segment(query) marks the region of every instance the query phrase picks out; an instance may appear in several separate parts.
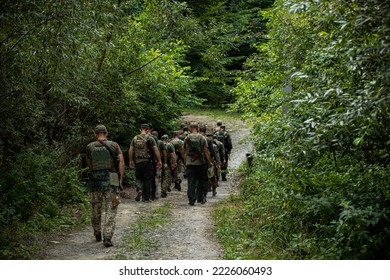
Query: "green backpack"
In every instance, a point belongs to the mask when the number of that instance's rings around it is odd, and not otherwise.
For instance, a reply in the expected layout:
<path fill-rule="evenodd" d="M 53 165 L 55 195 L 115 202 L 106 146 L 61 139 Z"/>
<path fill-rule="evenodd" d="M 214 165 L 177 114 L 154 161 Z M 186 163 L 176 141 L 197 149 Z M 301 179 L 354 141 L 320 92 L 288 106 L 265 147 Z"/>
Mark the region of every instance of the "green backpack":
<path fill-rule="evenodd" d="M 143 137 L 140 135 L 137 136 L 136 135 L 134 139 L 135 147 L 135 155 L 137 159 L 149 159 L 150 157 L 149 148 L 148 150 L 147 141 L 149 140 L 148 137 L 149 136 Z"/>

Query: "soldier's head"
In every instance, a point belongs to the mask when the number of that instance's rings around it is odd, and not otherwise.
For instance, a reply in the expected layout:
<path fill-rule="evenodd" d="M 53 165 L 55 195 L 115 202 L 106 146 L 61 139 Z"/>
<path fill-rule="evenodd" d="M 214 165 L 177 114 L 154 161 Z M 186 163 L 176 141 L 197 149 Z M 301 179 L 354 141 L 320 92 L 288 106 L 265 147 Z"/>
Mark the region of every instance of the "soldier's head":
<path fill-rule="evenodd" d="M 162 141 L 166 143 L 166 141 L 167 143 L 169 139 L 168 134 L 167 136 L 166 134 L 162 136 L 161 139 Z"/>
<path fill-rule="evenodd" d="M 207 136 L 209 139 L 213 141 L 213 136 L 214 138 L 213 134 L 209 133 L 208 132 Z"/>
<path fill-rule="evenodd" d="M 94 130 L 95 137 L 98 139 L 106 138 L 108 134 L 107 128 L 104 125 L 100 124 L 96 126 Z"/>
<path fill-rule="evenodd" d="M 189 132 L 187 131 L 189 130 L 187 126 L 183 126 L 182 129 L 183 133 Z"/>
<path fill-rule="evenodd" d="M 203 125 L 203 127 L 202 125 L 199 129 L 199 132 L 204 135 L 206 134 L 207 128 L 207 127 Z"/>
<path fill-rule="evenodd" d="M 180 132 L 179 131 L 175 131 L 173 134 L 173 138 L 178 138 L 180 136 Z"/>
<path fill-rule="evenodd" d="M 158 138 L 159 135 L 157 131 L 152 131 L 151 134 L 157 138 Z"/>
<path fill-rule="evenodd" d="M 217 121 L 217 126 L 221 126 L 222 125 L 222 121 L 220 120 Z"/>
<path fill-rule="evenodd" d="M 142 134 L 143 133 L 147 133 L 149 129 L 149 125 L 147 124 L 141 124 L 140 129 Z"/>
<path fill-rule="evenodd" d="M 190 130 L 193 134 L 193 132 L 197 132 L 199 131 L 199 127 L 197 123 L 196 122 L 192 122 L 190 125 Z"/>
<path fill-rule="evenodd" d="M 220 128 L 222 131 L 225 131 L 225 125 L 221 125 Z"/>
<path fill-rule="evenodd" d="M 153 130 L 153 125 L 150 123 L 146 124 L 148 125 L 148 131 L 150 134 Z"/>

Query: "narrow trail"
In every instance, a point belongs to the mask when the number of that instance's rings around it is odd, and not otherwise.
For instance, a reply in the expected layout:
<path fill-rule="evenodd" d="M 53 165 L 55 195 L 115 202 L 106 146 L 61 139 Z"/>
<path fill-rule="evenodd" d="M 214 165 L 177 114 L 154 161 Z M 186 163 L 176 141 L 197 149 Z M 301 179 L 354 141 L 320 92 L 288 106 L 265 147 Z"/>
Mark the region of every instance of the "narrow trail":
<path fill-rule="evenodd" d="M 97 243 L 94 239 L 91 226 L 87 225 L 81 230 L 57 236 L 48 242 L 48 246 L 42 252 L 38 258 L 44 259 L 71 260 L 84 260 L 113 259 L 123 251 L 121 244 L 125 235 L 132 230 L 132 226 L 143 213 L 149 213 L 169 202 L 172 213 L 170 222 L 153 231 L 153 236 L 147 237 L 153 239 L 153 245 L 150 250 L 131 252 L 127 252 L 126 259 L 143 260 L 215 260 L 223 258 L 223 250 L 216 237 L 214 222 L 212 216 L 213 206 L 236 189 L 228 176 L 228 181 L 219 183 L 216 197 L 208 196 L 206 204 L 196 204 L 190 208 L 186 194 L 188 182 L 184 181 L 180 192 L 173 188 L 166 198 L 161 198 L 151 203 L 134 202 L 135 193 L 133 189 L 127 190 L 127 197 L 122 199 L 118 209 L 116 229 L 113 239 L 114 247 L 105 248 L 102 243 Z M 226 122 L 226 126 L 232 138 L 233 146 L 229 170 L 234 171 L 245 159 L 245 155 L 249 150 L 249 145 L 240 141 L 248 135 L 249 131 L 240 120 Z M 205 116 L 186 115 L 185 119 L 189 121 L 196 121 L 204 123 L 216 123 Z"/>

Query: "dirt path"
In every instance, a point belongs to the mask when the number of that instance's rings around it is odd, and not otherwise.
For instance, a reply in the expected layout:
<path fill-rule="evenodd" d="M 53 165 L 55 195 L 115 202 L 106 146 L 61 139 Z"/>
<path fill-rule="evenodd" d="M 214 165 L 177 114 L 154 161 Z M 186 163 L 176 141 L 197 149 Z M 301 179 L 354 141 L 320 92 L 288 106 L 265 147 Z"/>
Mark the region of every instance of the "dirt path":
<path fill-rule="evenodd" d="M 223 258 L 223 250 L 216 238 L 213 220 L 211 214 L 214 205 L 235 189 L 229 177 L 227 182 L 220 182 L 217 195 L 213 197 L 209 194 L 207 204 L 197 204 L 193 207 L 189 207 L 186 193 L 187 189 L 187 182 L 185 181 L 181 192 L 174 189 L 169 193 L 167 198 L 161 198 L 151 203 L 134 202 L 134 190 L 127 190 L 128 199 L 123 197 L 118 209 L 116 230 L 113 239 L 114 247 L 105 248 L 102 243 L 97 243 L 92 234 L 91 226 L 87 226 L 81 230 L 60 236 L 56 236 L 42 253 L 40 258 L 45 259 L 91 260 L 98 259 L 112 259 L 124 250 L 121 246 L 124 236 L 132 231 L 132 226 L 141 214 L 149 213 L 169 202 L 172 213 L 171 221 L 155 230 L 148 238 L 152 239 L 153 244 L 152 249 L 126 253 L 126 259 L 154 260 L 158 259 L 167 260 L 187 260 L 194 259 L 198 260 L 219 259 Z M 248 135 L 249 131 L 240 120 L 226 122 L 226 126 L 231 135 L 233 144 L 233 150 L 231 155 L 230 168 L 237 168 L 245 158 L 245 154 L 249 149 L 249 145 L 240 141 Z M 198 116 L 186 115 L 185 120 L 213 124 L 216 120 L 211 120 L 204 116 Z"/>

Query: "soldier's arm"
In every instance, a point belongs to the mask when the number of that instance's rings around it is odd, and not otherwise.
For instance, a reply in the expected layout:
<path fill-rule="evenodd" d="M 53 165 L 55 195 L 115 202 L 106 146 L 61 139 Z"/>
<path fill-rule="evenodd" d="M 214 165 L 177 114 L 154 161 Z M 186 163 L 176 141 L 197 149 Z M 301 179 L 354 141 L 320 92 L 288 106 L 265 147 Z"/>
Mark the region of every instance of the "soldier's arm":
<path fill-rule="evenodd" d="M 134 169 L 135 165 L 134 160 L 134 149 L 132 143 L 129 148 L 129 165 L 130 169 Z"/>
<path fill-rule="evenodd" d="M 162 167 L 161 156 L 158 148 L 157 145 L 154 145 L 153 148 L 155 156 L 157 160 L 157 168 L 161 168 Z"/>
<path fill-rule="evenodd" d="M 182 157 L 184 165 L 185 163 L 186 165 L 186 146 L 183 142 L 183 146 L 181 152 Z"/>
<path fill-rule="evenodd" d="M 208 166 L 211 166 L 212 163 L 211 158 L 210 152 L 209 150 L 207 141 L 203 138 L 203 141 L 201 143 L 203 142 L 203 150 L 206 157 L 206 159 Z"/>
<path fill-rule="evenodd" d="M 174 147 L 173 149 L 173 153 L 172 151 L 171 156 L 172 160 L 171 165 L 171 169 L 172 169 L 176 168 L 177 164 L 177 158 Z"/>
<path fill-rule="evenodd" d="M 92 163 L 90 155 L 90 152 L 87 146 L 86 157 L 86 162 L 89 169 L 89 172 L 92 172 Z"/>
<path fill-rule="evenodd" d="M 122 183 L 122 182 L 124 174 L 125 167 L 124 158 L 122 153 L 120 153 L 119 156 L 119 166 L 120 180 L 121 185 Z"/>

